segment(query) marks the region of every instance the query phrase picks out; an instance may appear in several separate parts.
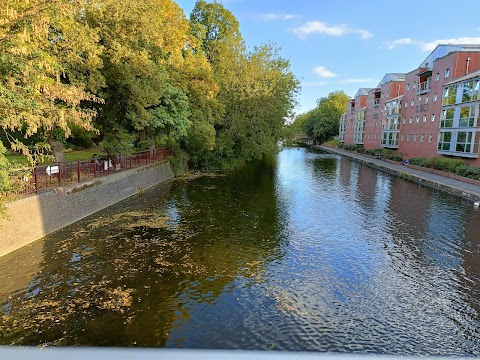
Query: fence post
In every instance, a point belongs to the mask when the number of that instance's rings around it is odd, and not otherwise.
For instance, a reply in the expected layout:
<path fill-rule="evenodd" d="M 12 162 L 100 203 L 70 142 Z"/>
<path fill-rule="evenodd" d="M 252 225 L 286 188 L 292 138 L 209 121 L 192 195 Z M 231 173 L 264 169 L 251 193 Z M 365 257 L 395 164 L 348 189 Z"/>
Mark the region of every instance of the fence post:
<path fill-rule="evenodd" d="M 80 182 L 81 178 L 80 173 L 80 162 L 78 159 L 77 164 L 77 182 Z"/>
<path fill-rule="evenodd" d="M 58 163 L 58 185 L 61 185 L 62 178 L 61 173 L 61 163 Z"/>
<path fill-rule="evenodd" d="M 110 174 L 110 157 L 107 157 L 107 174 Z"/>
<path fill-rule="evenodd" d="M 38 166 L 35 166 L 34 175 L 34 179 L 35 193 L 38 193 L 38 187 L 39 189 L 38 182 Z"/>

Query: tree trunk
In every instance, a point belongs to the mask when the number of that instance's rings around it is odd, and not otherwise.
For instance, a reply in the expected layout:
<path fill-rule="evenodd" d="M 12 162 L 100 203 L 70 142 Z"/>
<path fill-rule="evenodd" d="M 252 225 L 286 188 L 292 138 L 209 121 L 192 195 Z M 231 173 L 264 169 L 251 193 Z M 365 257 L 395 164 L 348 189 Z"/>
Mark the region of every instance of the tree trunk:
<path fill-rule="evenodd" d="M 149 137 L 147 139 L 150 156 L 153 156 L 156 148 L 155 146 L 155 142 L 153 138 Z"/>
<path fill-rule="evenodd" d="M 55 162 L 59 163 L 63 163 L 66 162 L 66 161 L 63 144 L 61 142 L 54 140 L 50 140 L 49 142 L 51 150 L 52 153 L 55 159 Z"/>

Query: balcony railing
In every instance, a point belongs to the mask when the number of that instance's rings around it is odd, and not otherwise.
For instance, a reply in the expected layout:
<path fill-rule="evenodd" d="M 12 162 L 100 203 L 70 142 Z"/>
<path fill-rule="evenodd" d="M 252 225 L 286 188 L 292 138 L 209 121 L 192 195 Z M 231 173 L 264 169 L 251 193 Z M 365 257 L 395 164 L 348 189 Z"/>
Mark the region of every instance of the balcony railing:
<path fill-rule="evenodd" d="M 431 89 L 431 82 L 430 80 L 428 81 L 419 83 L 417 88 L 417 92 L 418 94 L 423 93 L 429 92 Z"/>

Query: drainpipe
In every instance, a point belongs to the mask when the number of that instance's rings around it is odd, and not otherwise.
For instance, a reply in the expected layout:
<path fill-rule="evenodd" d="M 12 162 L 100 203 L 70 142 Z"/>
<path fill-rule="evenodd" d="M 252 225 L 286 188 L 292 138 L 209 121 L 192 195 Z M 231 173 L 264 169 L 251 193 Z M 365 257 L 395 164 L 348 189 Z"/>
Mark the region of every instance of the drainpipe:
<path fill-rule="evenodd" d="M 469 71 L 469 64 L 471 60 L 471 59 L 469 56 L 467 59 L 466 71 L 466 75 L 468 75 Z"/>

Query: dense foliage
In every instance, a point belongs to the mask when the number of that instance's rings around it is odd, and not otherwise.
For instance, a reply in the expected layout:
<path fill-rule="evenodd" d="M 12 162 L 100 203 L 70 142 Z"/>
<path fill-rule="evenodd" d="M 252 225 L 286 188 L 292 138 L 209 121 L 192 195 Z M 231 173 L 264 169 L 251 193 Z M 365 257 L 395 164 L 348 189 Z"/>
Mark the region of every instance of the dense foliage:
<path fill-rule="evenodd" d="M 284 119 L 291 115 L 299 83 L 291 73 L 289 62 L 282 58 L 274 45 L 266 44 L 248 50 L 239 31 L 239 25 L 233 14 L 216 2 L 197 1 L 189 20 L 174 0 L 3 0 L 0 4 L 0 124 L 4 145 L 28 155 L 33 164 L 32 146 L 51 149 L 57 161 L 62 161 L 62 145 L 74 138 L 81 144 L 101 143 L 110 154 L 164 145 L 188 155 L 192 165 L 203 168 L 221 168 L 232 167 L 274 151 L 285 130 Z"/>
<path fill-rule="evenodd" d="M 337 135 L 339 131 L 339 120 L 341 115 L 346 109 L 349 98 L 345 92 L 341 91 L 337 91 L 330 93 L 327 97 L 323 97 L 317 100 L 317 106 L 313 109 L 305 113 L 299 115 L 291 126 L 294 132 L 301 133 L 305 133 L 319 142 L 322 143 Z"/>

